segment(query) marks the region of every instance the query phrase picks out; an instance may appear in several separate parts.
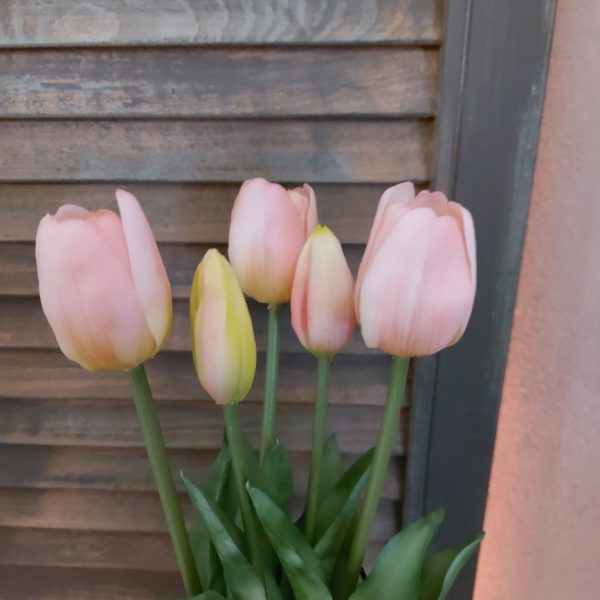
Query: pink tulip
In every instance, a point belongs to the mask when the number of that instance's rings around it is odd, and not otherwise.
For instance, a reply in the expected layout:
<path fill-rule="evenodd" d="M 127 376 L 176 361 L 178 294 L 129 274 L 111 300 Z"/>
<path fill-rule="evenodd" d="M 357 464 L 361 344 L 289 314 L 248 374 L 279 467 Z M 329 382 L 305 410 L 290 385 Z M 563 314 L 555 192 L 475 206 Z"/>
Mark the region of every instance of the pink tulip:
<path fill-rule="evenodd" d="M 119 189 L 116 194 L 121 217 L 109 210 L 90 211 L 75 205 L 63 205 L 54 216 L 46 215 L 39 224 L 36 240 L 36 259 L 42 307 L 63 353 L 69 358 L 88 370 L 129 370 L 156 354 L 169 335 L 172 319 L 171 287 L 149 224 L 136 198 Z"/>
<path fill-rule="evenodd" d="M 312 188 L 308 185 L 288 191 L 280 185 L 269 182 L 261 177 L 244 182 L 236 199 L 232 212 L 229 236 L 229 259 L 244 292 L 259 302 L 277 304 L 289 302 L 293 279 L 298 257 L 307 238 L 318 224 L 316 201 Z"/>
<path fill-rule="evenodd" d="M 355 305 L 366 345 L 398 356 L 413 356 L 430 355 L 457 342 L 464 332 L 472 310 L 476 288 L 476 258 L 474 226 L 470 213 L 458 203 L 451 202 L 440 192 L 423 191 L 416 196 L 412 183 L 402 183 L 386 190 L 380 201 L 363 259 L 360 265 L 355 294 Z"/>
<path fill-rule="evenodd" d="M 353 297 L 354 282 L 340 243 L 334 234 L 327 227 L 319 226 L 308 239 L 300 255 L 294 279 L 291 298 L 291 315 L 293 328 L 304 347 L 316 355 L 330 356 L 338 352 L 351 341 L 355 325 L 355 319 Z"/>

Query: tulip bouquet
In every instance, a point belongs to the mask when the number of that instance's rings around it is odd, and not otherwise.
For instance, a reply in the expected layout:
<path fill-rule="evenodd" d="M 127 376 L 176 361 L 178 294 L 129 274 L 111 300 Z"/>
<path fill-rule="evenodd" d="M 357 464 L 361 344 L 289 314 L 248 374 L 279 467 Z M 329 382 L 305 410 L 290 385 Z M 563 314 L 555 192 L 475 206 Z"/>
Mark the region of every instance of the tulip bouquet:
<path fill-rule="evenodd" d="M 330 600 L 442 600 L 482 537 L 429 557 L 426 549 L 444 515 L 440 509 L 407 527 L 389 541 L 367 574 L 362 565 L 398 427 L 410 357 L 432 354 L 456 342 L 464 331 L 472 309 L 476 285 L 474 229 L 470 213 L 438 192 L 416 192 L 412 183 L 402 183 L 387 190 L 381 198 L 355 284 L 338 239 L 329 228 L 319 225 L 315 195 L 308 184 L 290 191 L 260 178 L 244 182 L 232 210 L 228 260 L 215 249 L 209 250 L 198 264 L 191 286 L 190 313 L 195 368 L 203 388 L 223 409 L 225 434 L 222 448 L 205 481 L 195 483 L 180 475 L 195 511 L 189 528 L 184 521 L 143 362 L 158 353 L 171 329 L 172 303 L 169 281 L 150 227 L 135 197 L 124 191 L 116 191 L 120 215 L 108 210 L 90 211 L 68 204 L 41 220 L 35 245 L 41 303 L 62 352 L 87 370 L 122 370 L 128 375 L 144 441 L 188 598 L 211 600 Z M 351 339 L 358 320 L 366 346 L 392 354 L 389 386 L 376 447 L 344 470 L 335 436 L 326 436 L 329 367 L 333 358 Z M 316 357 L 317 374 L 312 451 L 305 507 L 301 515 L 291 515 L 292 466 L 276 434 L 279 306 L 290 301 L 292 326 L 303 346 Z M 266 305 L 269 316 L 261 447 L 255 450 L 242 436 L 237 407 L 253 385 L 256 366 L 256 344 L 245 294 Z"/>

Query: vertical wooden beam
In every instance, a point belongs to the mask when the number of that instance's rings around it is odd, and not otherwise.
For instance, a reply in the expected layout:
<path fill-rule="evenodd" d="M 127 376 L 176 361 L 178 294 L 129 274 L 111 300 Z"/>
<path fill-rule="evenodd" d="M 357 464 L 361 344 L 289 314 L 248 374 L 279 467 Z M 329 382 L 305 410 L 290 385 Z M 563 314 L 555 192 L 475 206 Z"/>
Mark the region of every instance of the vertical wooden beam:
<path fill-rule="evenodd" d="M 437 139 L 436 186 L 472 210 L 478 237 L 478 291 L 471 323 L 461 342 L 437 356 L 416 362 L 404 519 L 408 522 L 441 505 L 447 509 L 446 521 L 435 540 L 436 548 L 452 545 L 482 528 L 501 391 L 506 360 L 541 119 L 556 0 L 448 0 L 447 5 Z M 454 600 L 471 598 L 475 569 L 473 565 L 449 597 Z"/>

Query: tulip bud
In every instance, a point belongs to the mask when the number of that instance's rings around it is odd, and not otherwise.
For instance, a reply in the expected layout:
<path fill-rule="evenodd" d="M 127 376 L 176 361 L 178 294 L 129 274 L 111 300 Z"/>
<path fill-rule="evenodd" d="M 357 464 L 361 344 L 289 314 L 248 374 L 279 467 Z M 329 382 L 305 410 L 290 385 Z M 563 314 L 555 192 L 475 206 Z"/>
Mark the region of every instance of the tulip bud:
<path fill-rule="evenodd" d="M 193 343 L 193 354 L 195 367 L 201 383 L 210 396 L 219 404 L 235 404 L 244 399 L 252 386 L 256 367 L 256 346 L 251 319 L 245 299 L 229 263 L 216 249 L 210 249 L 196 268 L 190 296 L 190 313 Z"/>
<path fill-rule="evenodd" d="M 116 194 L 121 217 L 109 210 L 90 212 L 76 205 L 63 205 L 54 216 L 46 215 L 39 224 L 36 240 L 36 257 L 40 296 L 43 310 L 61 349 L 66 356 L 88 370 L 128 370 L 154 356 L 163 345 L 170 331 L 172 320 L 172 305 L 170 284 L 149 224 L 137 200 L 129 193 L 118 189 Z"/>
<path fill-rule="evenodd" d="M 403 183 L 386 190 L 380 201 L 363 259 L 360 266 L 355 293 L 356 310 L 366 345 L 399 356 L 413 356 L 430 355 L 457 342 L 463 334 L 471 314 L 476 290 L 476 258 L 474 226 L 470 213 L 458 203 L 451 202 L 440 192 L 423 191 L 415 197 L 414 186 L 410 183 Z"/>
<path fill-rule="evenodd" d="M 277 304 L 289 302 L 294 274 L 298 257 L 307 238 L 318 224 L 316 201 L 312 188 L 308 185 L 288 191 L 278 184 L 270 183 L 261 177 L 244 182 L 234 204 L 229 234 L 229 259 L 244 292 L 259 302 Z"/>
<path fill-rule="evenodd" d="M 339 241 L 329 228 L 319 225 L 307 241 L 300 255 L 294 279 L 291 300 L 291 315 L 293 328 L 304 347 L 315 355 L 326 356 L 335 354 L 351 341 L 355 325 L 355 317 L 353 299 L 354 281 Z"/>

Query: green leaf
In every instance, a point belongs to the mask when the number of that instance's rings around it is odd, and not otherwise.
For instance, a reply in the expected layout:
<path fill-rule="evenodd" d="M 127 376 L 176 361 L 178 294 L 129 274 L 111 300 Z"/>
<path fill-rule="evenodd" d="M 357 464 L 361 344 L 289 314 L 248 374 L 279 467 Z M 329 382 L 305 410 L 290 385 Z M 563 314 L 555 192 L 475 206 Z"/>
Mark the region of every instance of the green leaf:
<path fill-rule="evenodd" d="M 226 598 L 219 593 L 214 591 L 209 591 L 193 597 L 189 600 L 226 600 Z"/>
<path fill-rule="evenodd" d="M 340 513 L 349 495 L 370 467 L 374 450 L 370 449 L 352 464 L 349 468 L 338 480 L 325 496 L 321 497 L 320 505 L 317 512 L 317 517 L 315 530 L 317 540 L 321 537 L 327 529 Z"/>
<path fill-rule="evenodd" d="M 360 496 L 367 481 L 369 469 L 363 472 L 361 476 L 354 484 L 350 490 L 341 509 L 336 517 L 320 538 L 315 546 L 315 552 L 320 557 L 324 572 L 326 577 L 325 581 L 329 582 L 333 573 L 335 564 L 341 547 L 346 538 L 356 510 Z"/>
<path fill-rule="evenodd" d="M 263 463 L 254 479 L 250 478 L 251 484 L 266 493 L 283 511 L 287 513 L 289 508 L 289 503 L 293 489 L 293 477 L 291 463 L 288 455 L 278 438 L 271 447 L 266 452 Z"/>
<path fill-rule="evenodd" d="M 218 557 L 200 515 L 196 511 L 189 531 L 189 535 L 191 547 L 203 589 L 214 589 L 222 571 Z M 211 468 L 205 490 L 206 496 L 219 505 L 224 503 L 231 472 L 230 454 L 228 448 L 224 445 Z"/>
<path fill-rule="evenodd" d="M 327 439 L 324 446 L 319 483 L 319 497 L 322 498 L 326 496 L 329 491 L 342 475 L 344 470 L 341 454 L 335 434 L 331 434 Z"/>
<path fill-rule="evenodd" d="M 232 600 L 266 600 L 266 593 L 263 585 L 248 561 L 243 551 L 243 534 L 220 508 L 201 491 L 196 488 L 182 473 L 181 477 L 184 483 L 193 506 L 200 514 L 221 561 Z"/>
<path fill-rule="evenodd" d="M 257 514 L 270 541 L 281 562 L 285 573 L 293 590 L 296 600 L 331 600 L 331 596 L 324 582 L 324 573 L 318 557 L 306 539 L 293 523 L 268 495 L 257 488 L 247 485 L 248 490 Z"/>
<path fill-rule="evenodd" d="M 439 509 L 407 527 L 388 542 L 376 560 L 371 572 L 365 580 L 350 597 L 350 600 L 371 600 L 375 598 L 401 600 L 418 600 L 421 576 L 426 550 L 444 515 L 443 509 Z"/>
<path fill-rule="evenodd" d="M 483 538 L 484 534 L 482 533 L 459 546 L 443 551 L 427 558 L 424 563 L 421 580 L 422 586 L 419 600 L 444 600 L 461 571 L 475 552 Z"/>

